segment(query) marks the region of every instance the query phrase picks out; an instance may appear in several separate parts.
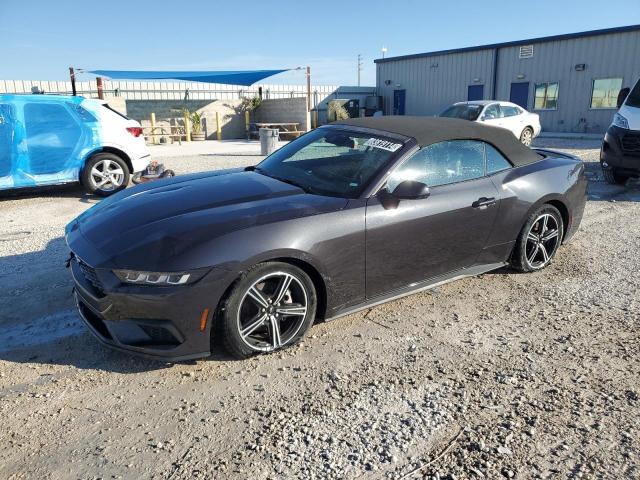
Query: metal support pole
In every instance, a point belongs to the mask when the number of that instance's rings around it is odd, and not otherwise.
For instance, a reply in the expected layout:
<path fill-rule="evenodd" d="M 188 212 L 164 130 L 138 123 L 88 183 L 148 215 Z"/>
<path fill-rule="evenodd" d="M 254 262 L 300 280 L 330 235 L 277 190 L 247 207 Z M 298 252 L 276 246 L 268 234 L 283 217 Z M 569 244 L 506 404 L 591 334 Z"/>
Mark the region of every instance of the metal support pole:
<path fill-rule="evenodd" d="M 157 145 L 158 141 L 158 140 L 156 136 L 156 130 L 155 132 L 156 124 L 156 119 L 155 112 L 151 112 L 150 117 L 151 129 L 152 137 L 152 143 Z"/>
<path fill-rule="evenodd" d="M 75 76 L 75 72 L 73 67 L 69 67 L 69 71 L 72 89 L 72 95 L 75 96 L 77 95 L 76 82 Z"/>
<path fill-rule="evenodd" d="M 103 79 L 101 78 L 103 77 L 98 77 L 96 78 L 98 97 L 100 99 L 104 99 Z"/>
<path fill-rule="evenodd" d="M 219 112 L 216 112 L 216 131 L 217 139 L 219 142 L 222 138 L 221 137 L 221 129 L 220 116 Z"/>
<path fill-rule="evenodd" d="M 186 142 L 190 142 L 191 140 L 191 124 L 188 113 L 185 111 L 183 114 L 185 128 L 185 132 Z"/>
<path fill-rule="evenodd" d="M 250 114 L 249 110 L 246 110 L 245 113 L 245 127 L 247 139 L 248 141 L 250 138 Z"/>

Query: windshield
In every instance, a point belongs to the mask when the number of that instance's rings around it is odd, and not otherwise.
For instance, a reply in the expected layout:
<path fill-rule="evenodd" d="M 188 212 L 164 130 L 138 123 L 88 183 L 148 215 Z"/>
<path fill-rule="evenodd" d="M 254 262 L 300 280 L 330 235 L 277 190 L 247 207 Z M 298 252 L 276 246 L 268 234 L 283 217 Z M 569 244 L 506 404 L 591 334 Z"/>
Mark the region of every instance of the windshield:
<path fill-rule="evenodd" d="M 473 104 L 469 105 L 467 104 L 465 105 L 454 105 L 448 108 L 439 115 L 442 117 L 459 118 L 472 121 L 476 121 L 482 110 L 483 105 L 479 105 Z"/>
<path fill-rule="evenodd" d="M 635 86 L 631 91 L 626 99 L 625 104 L 631 107 L 635 107 L 640 108 L 640 81 L 639 79 Z"/>
<path fill-rule="evenodd" d="M 280 148 L 256 167 L 256 171 L 263 174 L 300 187 L 309 193 L 346 198 L 358 198 L 365 188 L 374 177 L 389 161 L 403 145 L 399 140 L 335 128 L 319 128 Z"/>

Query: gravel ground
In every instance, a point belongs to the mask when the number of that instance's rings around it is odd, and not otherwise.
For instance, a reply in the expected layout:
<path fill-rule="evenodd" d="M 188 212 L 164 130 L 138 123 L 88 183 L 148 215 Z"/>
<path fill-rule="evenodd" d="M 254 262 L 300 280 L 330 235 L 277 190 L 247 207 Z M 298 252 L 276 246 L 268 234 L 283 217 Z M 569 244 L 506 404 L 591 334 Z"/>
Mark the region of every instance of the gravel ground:
<path fill-rule="evenodd" d="M 105 349 L 85 331 L 73 309 L 69 276 L 63 265 L 66 251 L 62 237 L 64 224 L 97 201 L 73 187 L 0 199 L 0 335 L 0 478 L 420 478 L 453 479 L 482 478 L 639 478 L 639 319 L 640 183 L 615 188 L 603 182 L 596 162 L 598 142 L 551 140 L 537 144 L 571 151 L 587 162 L 590 196 L 581 230 L 547 270 L 520 275 L 506 269 L 453 283 L 331 322 L 314 325 L 306 341 L 288 350 L 239 362 L 218 354 L 209 360 L 169 366 Z M 251 164 L 261 159 L 254 152 L 163 158 L 163 162 L 178 173 Z"/>

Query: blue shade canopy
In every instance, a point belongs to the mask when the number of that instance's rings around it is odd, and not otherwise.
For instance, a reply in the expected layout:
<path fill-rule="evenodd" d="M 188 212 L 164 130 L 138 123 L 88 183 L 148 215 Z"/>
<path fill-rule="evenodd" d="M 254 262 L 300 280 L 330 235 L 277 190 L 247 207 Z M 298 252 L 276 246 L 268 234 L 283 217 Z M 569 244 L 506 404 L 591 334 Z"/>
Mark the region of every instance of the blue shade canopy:
<path fill-rule="evenodd" d="M 287 71 L 292 69 L 282 69 L 278 70 L 260 70 L 238 71 L 131 71 L 109 70 L 92 70 L 88 72 L 100 76 L 104 76 L 113 79 L 140 80 L 180 80 L 210 83 L 227 84 L 249 86 L 265 78 Z"/>

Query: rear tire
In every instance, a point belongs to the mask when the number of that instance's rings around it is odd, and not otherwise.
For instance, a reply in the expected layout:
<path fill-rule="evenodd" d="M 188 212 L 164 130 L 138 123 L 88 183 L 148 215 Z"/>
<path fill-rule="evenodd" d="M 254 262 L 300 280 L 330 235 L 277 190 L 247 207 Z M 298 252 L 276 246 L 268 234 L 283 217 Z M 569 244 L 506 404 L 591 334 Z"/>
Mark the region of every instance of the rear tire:
<path fill-rule="evenodd" d="M 518 237 L 511 261 L 511 266 L 521 272 L 530 272 L 543 269 L 550 264 L 562 241 L 564 230 L 563 219 L 558 209 L 551 205 L 545 204 L 529 216 Z"/>
<path fill-rule="evenodd" d="M 97 153 L 90 158 L 86 163 L 81 176 L 81 182 L 85 189 L 88 193 L 106 197 L 123 189 L 128 185 L 130 178 L 129 168 L 123 159 L 112 153 Z"/>
<path fill-rule="evenodd" d="M 243 359 L 261 353 L 270 352 L 291 346 L 303 338 L 315 319 L 317 299 L 314 283 L 304 271 L 292 265 L 281 262 L 268 262 L 254 266 L 242 275 L 224 303 L 219 315 L 218 331 L 224 348 L 236 358 Z"/>
<path fill-rule="evenodd" d="M 610 184 L 619 185 L 624 185 L 627 181 L 629 177 L 627 176 L 617 174 L 613 168 L 604 168 L 603 166 L 602 170 L 605 181 Z"/>
<path fill-rule="evenodd" d="M 520 142 L 526 146 L 528 147 L 532 144 L 533 138 L 533 129 L 530 127 L 526 127 L 521 133 L 520 138 Z"/>

